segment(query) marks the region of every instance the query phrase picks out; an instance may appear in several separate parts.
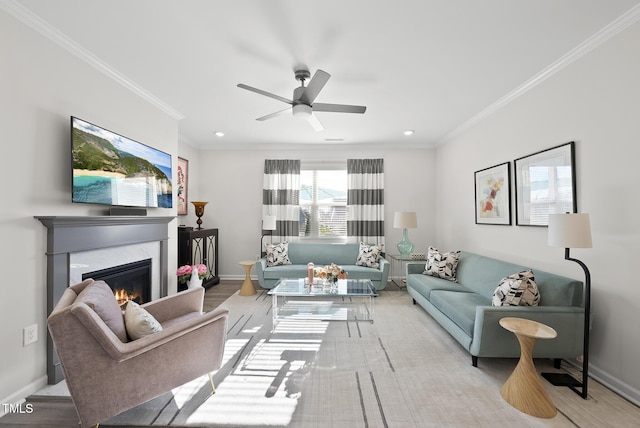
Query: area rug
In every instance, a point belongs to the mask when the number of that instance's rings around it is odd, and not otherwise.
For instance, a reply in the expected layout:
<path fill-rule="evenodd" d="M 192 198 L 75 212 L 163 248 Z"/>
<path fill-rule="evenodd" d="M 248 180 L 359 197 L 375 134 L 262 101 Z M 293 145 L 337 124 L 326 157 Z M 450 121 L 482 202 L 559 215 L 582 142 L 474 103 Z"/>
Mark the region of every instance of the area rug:
<path fill-rule="evenodd" d="M 470 355 L 454 340 L 418 305 L 414 305 L 406 291 L 383 291 L 375 300 L 373 322 L 282 321 L 273 329 L 270 297 L 264 291 L 248 298 L 234 294 L 223 304 L 231 310 L 223 367 L 214 375 L 216 392 L 213 396 L 208 377 L 204 376 L 151 401 L 102 423 L 101 427 L 173 426 L 182 427 L 484 427 L 542 426 L 569 427 L 581 426 L 579 408 L 572 416 L 570 409 L 582 399 L 564 390 L 552 391 L 552 398 L 569 396 L 568 411 L 560 411 L 554 419 L 544 420 L 526 415 L 513 408 L 502 399 L 499 389 L 518 362 L 512 359 L 481 359 L 477 368 L 472 367 Z M 550 361 L 536 361 L 539 369 L 550 369 Z M 189 364 L 187 360 L 175 364 Z"/>

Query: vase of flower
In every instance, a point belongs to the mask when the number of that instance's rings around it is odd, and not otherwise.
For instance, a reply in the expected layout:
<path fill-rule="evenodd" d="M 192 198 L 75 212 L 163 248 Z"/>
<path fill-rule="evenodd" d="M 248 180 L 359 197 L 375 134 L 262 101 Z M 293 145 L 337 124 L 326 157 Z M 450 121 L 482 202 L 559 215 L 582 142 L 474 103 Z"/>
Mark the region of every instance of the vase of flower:
<path fill-rule="evenodd" d="M 338 279 L 346 279 L 348 274 L 342 267 L 333 263 L 316 269 L 316 276 L 322 279 L 323 283 L 323 290 L 328 291 L 333 288 L 337 288 L 337 283 Z"/>
<path fill-rule="evenodd" d="M 176 274 L 178 278 L 178 283 L 187 286 L 187 288 L 193 288 L 202 285 L 202 281 L 207 275 L 207 269 L 206 265 L 202 264 L 192 265 L 194 266 L 186 265 L 182 266 L 177 269 Z"/>

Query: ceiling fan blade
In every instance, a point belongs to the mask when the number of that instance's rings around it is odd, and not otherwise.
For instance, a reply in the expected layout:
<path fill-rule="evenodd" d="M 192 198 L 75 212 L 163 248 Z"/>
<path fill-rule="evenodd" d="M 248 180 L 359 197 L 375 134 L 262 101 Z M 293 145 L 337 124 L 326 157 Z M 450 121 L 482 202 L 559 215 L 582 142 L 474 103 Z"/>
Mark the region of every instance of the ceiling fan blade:
<path fill-rule="evenodd" d="M 262 121 L 273 118 L 274 117 L 282 115 L 289 113 L 290 115 L 291 111 L 291 108 L 286 108 L 286 109 L 276 112 L 257 118 L 256 120 L 261 121 Z"/>
<path fill-rule="evenodd" d="M 329 112 L 350 113 L 357 113 L 362 114 L 366 112 L 366 107 L 364 106 L 347 105 L 339 104 L 315 103 L 312 106 L 313 111 Z"/>
<path fill-rule="evenodd" d="M 290 100 L 285 98 L 253 87 L 243 84 L 236 85 L 240 88 L 244 89 L 263 95 L 283 102 L 289 104 L 293 105 L 293 101 Z"/>
<path fill-rule="evenodd" d="M 322 70 L 318 69 L 314 74 L 312 78 L 309 82 L 300 98 L 301 101 L 309 105 L 313 103 L 313 102 L 327 82 L 331 76 L 330 74 Z"/>
<path fill-rule="evenodd" d="M 316 132 L 323 131 L 324 127 L 323 126 L 319 120 L 316 115 L 311 114 L 307 119 L 307 120 L 312 127 L 313 127 Z"/>

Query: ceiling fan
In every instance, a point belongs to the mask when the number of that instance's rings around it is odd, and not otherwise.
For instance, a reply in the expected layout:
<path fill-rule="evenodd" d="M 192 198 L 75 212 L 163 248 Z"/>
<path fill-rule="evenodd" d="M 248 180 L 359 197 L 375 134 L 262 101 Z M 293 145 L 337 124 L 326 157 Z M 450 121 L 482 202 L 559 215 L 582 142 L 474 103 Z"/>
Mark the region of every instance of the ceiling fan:
<path fill-rule="evenodd" d="M 257 118 L 258 121 L 263 121 L 281 115 L 285 114 L 291 111 L 294 116 L 306 119 L 316 131 L 322 131 L 324 128 L 314 113 L 315 112 L 327 112 L 356 113 L 363 114 L 366 110 L 366 106 L 361 106 L 338 104 L 314 103 L 314 101 L 331 76 L 325 71 L 318 69 L 306 87 L 305 82 L 310 78 L 310 72 L 306 69 L 300 69 L 295 71 L 295 79 L 301 82 L 301 86 L 294 89 L 292 100 L 243 84 L 237 84 L 238 87 L 247 90 L 279 100 L 291 106 L 283 110 Z"/>

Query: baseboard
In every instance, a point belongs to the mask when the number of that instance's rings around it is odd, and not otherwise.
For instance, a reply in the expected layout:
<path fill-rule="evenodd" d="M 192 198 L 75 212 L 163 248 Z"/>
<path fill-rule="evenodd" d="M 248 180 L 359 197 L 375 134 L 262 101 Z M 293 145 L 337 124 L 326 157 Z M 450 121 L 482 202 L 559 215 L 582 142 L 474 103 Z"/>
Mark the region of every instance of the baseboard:
<path fill-rule="evenodd" d="M 621 380 L 598 368 L 590 364 L 589 367 L 589 376 L 634 404 L 640 407 L 640 391 L 637 389 L 627 384 Z"/>
<path fill-rule="evenodd" d="M 231 280 L 244 281 L 245 277 L 244 273 L 243 275 L 221 275 L 219 276 L 221 280 Z M 250 277 L 252 281 L 258 281 L 258 280 L 257 276 L 251 275 Z"/>
<path fill-rule="evenodd" d="M 2 399 L 1 403 L 4 404 L 17 404 L 25 402 L 27 397 L 44 388 L 48 383 L 48 379 L 46 375 L 42 377 L 20 389 L 9 396 Z M 2 405 L 0 408 L 0 417 L 5 416 L 5 408 L 6 406 Z"/>

